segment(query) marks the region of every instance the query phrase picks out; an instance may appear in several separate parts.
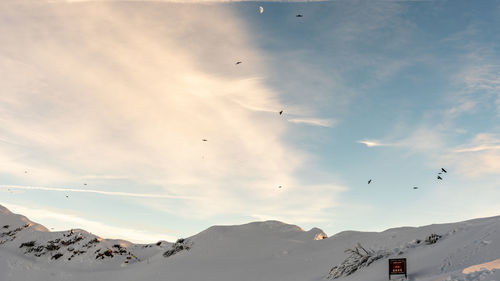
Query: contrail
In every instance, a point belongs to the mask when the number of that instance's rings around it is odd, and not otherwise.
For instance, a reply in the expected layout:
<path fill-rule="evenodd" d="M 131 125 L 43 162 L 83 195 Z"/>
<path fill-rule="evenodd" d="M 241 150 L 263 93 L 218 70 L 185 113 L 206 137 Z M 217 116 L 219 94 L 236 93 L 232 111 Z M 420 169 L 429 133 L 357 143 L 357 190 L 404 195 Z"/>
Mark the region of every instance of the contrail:
<path fill-rule="evenodd" d="M 48 191 L 65 192 L 72 192 L 89 193 L 93 193 L 106 195 L 119 196 L 131 197 L 148 198 L 161 198 L 180 199 L 193 200 L 200 199 L 199 197 L 185 196 L 170 195 L 162 194 L 145 194 L 137 193 L 121 192 L 105 191 L 89 189 L 84 189 L 62 188 L 51 187 L 31 186 L 9 185 L 0 185 L 0 188 L 7 189 L 13 189 L 36 190 Z"/>
<path fill-rule="evenodd" d="M 466 148 L 461 149 L 457 149 L 453 152 L 461 153 L 466 152 L 475 152 L 487 150 L 500 150 L 500 145 L 481 145 L 481 146 Z"/>

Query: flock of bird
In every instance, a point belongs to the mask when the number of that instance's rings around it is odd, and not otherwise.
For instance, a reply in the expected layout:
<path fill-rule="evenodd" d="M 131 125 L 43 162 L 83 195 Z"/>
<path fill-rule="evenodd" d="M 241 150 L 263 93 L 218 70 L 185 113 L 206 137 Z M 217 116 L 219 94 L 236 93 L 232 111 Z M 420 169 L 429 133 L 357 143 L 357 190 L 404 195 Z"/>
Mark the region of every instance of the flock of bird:
<path fill-rule="evenodd" d="M 444 174 L 442 173 L 447 173 L 447 171 L 443 168 L 441 168 L 441 172 L 438 173 L 437 178 L 439 180 L 443 180 L 443 179 L 440 175 Z"/>
<path fill-rule="evenodd" d="M 440 172 L 438 172 L 437 178 L 438 180 L 442 180 L 444 179 L 440 176 L 444 173 L 447 173 L 447 170 L 443 168 L 442 167 Z M 367 183 L 370 184 L 372 183 L 372 179 L 369 179 Z M 413 189 L 415 190 L 419 188 L 420 187 L 414 186 Z"/>
<path fill-rule="evenodd" d="M 447 173 L 447 171 L 443 168 L 441 168 L 441 172 L 438 173 L 437 179 L 439 180 L 443 180 L 443 179 L 440 175 L 443 173 Z M 261 14 L 264 12 L 264 8 L 261 6 L 260 5 L 259 10 Z M 298 18 L 302 18 L 303 16 L 303 14 L 296 14 L 297 19 Z M 242 63 L 242 61 L 238 61 L 234 64 L 237 65 L 238 65 Z M 368 184 L 370 184 L 372 183 L 372 179 L 368 179 Z M 283 110 L 281 110 L 280 112 L 279 110 L 279 115 L 281 115 L 283 114 Z M 414 191 L 415 190 L 419 188 L 416 186 L 413 187 Z M 206 142 L 208 140 L 206 139 L 202 139 L 202 141 Z M 283 187 L 281 185 L 277 187 L 280 189 Z"/>
<path fill-rule="evenodd" d="M 438 172 L 437 178 L 438 180 L 442 180 L 444 179 L 440 176 L 444 173 L 447 173 L 447 170 L 443 168 L 442 167 L 440 172 Z M 259 10 L 261 14 L 264 12 L 264 8 L 261 6 L 260 5 Z M 303 14 L 296 14 L 297 19 L 298 18 L 302 18 L 303 16 Z M 242 64 L 242 61 L 238 61 L 234 64 L 237 65 Z M 282 115 L 284 111 L 282 110 L 278 111 L 279 115 Z M 209 140 L 205 138 L 202 139 L 203 142 L 207 142 Z M 368 183 L 369 184 L 371 184 L 373 180 L 369 178 Z M 416 186 L 413 187 L 414 191 L 415 190 L 419 188 Z M 281 185 L 277 187 L 280 189 L 283 187 Z M 88 183 L 84 183 L 85 187 L 87 184 Z M 68 198 L 68 195 L 66 195 L 66 198 Z M 24 172 L 27 173 L 27 171 Z"/>

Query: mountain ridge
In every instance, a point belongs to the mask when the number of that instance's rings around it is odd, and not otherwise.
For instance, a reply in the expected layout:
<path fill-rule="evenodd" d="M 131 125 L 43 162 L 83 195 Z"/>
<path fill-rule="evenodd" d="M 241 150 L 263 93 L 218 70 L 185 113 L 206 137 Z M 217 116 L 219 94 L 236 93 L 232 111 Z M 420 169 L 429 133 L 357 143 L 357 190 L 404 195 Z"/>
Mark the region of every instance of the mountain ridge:
<path fill-rule="evenodd" d="M 53 232 L 21 215 L 14 214 L 0 204 L 0 268 L 0 280 L 18 281 L 45 280 L 117 280 L 228 281 L 274 281 L 287 280 L 308 281 L 327 280 L 330 269 L 346 260 L 349 256 L 344 251 L 360 244 L 367 249 L 385 253 L 385 257 L 366 267 L 357 269 L 352 275 L 342 277 L 337 280 L 368 281 L 378 281 L 387 280 L 387 258 L 408 258 L 409 280 L 455 280 L 459 281 L 484 280 L 500 280 L 500 272 L 495 268 L 497 258 L 500 262 L 500 216 L 468 220 L 463 222 L 430 225 L 419 227 L 405 227 L 393 228 L 380 232 L 343 231 L 329 237 L 318 227 L 306 231 L 298 226 L 276 221 L 253 222 L 240 225 L 219 225 L 210 227 L 192 236 L 172 242 L 162 241 L 149 244 L 137 244 L 117 239 L 103 239 L 84 230 L 77 229 Z M 434 243 L 424 243 L 430 235 L 440 236 Z M 474 266 L 479 269 L 466 274 L 464 270 Z M 482 264 L 488 264 L 491 270 L 480 270 Z"/>

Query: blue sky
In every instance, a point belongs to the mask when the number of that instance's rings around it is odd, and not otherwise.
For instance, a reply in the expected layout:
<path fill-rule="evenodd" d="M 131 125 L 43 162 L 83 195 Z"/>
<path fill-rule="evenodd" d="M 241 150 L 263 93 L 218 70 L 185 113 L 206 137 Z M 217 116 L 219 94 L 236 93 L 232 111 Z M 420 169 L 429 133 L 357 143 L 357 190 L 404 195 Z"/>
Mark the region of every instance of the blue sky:
<path fill-rule="evenodd" d="M 116 237 L 142 242 L 190 236 L 214 224 L 237 224 L 260 220 L 275 219 L 307 228 L 320 227 L 330 235 L 343 230 L 380 231 L 390 227 L 456 221 L 499 214 L 500 175 L 500 4 L 496 1 L 344 1 L 322 2 L 201 2 L 56 1 L 19 1 L 0 4 L 0 84 L 0 204 L 58 231 L 78 226 L 105 237 Z M 440 182 L 435 177 L 442 166 L 449 171 Z"/>

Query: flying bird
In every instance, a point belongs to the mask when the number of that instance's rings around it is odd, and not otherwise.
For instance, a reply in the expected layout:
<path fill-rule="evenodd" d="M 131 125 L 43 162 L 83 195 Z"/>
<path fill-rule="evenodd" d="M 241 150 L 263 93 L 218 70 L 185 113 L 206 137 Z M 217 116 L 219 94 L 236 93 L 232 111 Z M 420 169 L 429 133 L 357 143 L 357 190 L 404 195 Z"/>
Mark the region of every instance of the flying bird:
<path fill-rule="evenodd" d="M 438 180 L 442 180 L 442 177 L 438 175 L 437 178 Z"/>
<path fill-rule="evenodd" d="M 206 139 L 202 139 L 202 141 L 206 142 L 208 140 Z"/>
<path fill-rule="evenodd" d="M 66 198 L 68 198 L 68 195 L 66 195 Z"/>
<path fill-rule="evenodd" d="M 279 113 L 281 116 L 283 112 L 283 111 L 282 109 Z"/>
<path fill-rule="evenodd" d="M 303 17 L 303 15 L 301 14 L 297 14 L 296 17 Z"/>
<path fill-rule="evenodd" d="M 369 185 L 372 181 L 372 180 L 371 178 L 368 182 Z"/>
<path fill-rule="evenodd" d="M 414 188 L 413 186 L 413 189 L 417 189 L 419 188 L 415 186 Z"/>
<path fill-rule="evenodd" d="M 262 14 L 264 10 L 264 9 L 261 5 L 259 8 L 260 14 Z"/>
<path fill-rule="evenodd" d="M 441 171 L 445 173 L 447 173 L 447 171 L 443 168 L 441 168 Z"/>
<path fill-rule="evenodd" d="M 239 61 L 235 63 L 237 65 L 242 63 L 243 62 Z"/>
<path fill-rule="evenodd" d="M 282 186 L 280 186 L 277 188 L 282 188 Z"/>

